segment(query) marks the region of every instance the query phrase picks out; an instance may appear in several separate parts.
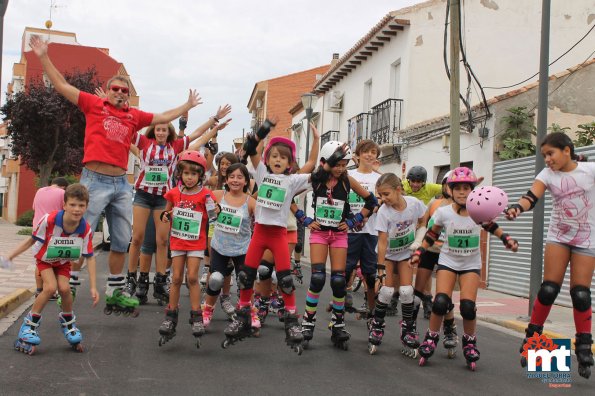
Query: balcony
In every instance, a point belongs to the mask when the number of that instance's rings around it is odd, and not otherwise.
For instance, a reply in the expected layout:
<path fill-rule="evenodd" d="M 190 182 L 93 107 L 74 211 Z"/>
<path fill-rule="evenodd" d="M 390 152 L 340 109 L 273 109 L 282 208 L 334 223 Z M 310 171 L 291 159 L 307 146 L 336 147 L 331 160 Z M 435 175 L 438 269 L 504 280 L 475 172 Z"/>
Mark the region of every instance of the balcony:
<path fill-rule="evenodd" d="M 378 144 L 380 145 L 397 143 L 396 133 L 400 130 L 401 114 L 403 99 L 388 99 L 373 107 L 372 106 L 370 117 L 370 138 Z"/>
<path fill-rule="evenodd" d="M 355 147 L 361 140 L 369 138 L 369 127 L 370 123 L 369 121 L 370 117 L 370 113 L 361 113 L 348 120 L 348 141 L 353 150 Z"/>
<path fill-rule="evenodd" d="M 320 143 L 321 147 L 326 143 L 330 141 L 338 141 L 339 139 L 339 131 L 334 131 L 330 130 L 321 135 L 320 139 Z"/>

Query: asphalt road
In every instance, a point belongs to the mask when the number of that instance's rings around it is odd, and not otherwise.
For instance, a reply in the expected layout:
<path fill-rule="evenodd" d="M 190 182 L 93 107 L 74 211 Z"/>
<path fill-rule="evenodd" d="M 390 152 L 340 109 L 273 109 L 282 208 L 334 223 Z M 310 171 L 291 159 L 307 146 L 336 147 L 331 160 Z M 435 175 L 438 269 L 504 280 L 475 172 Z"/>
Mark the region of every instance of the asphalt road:
<path fill-rule="evenodd" d="M 398 335 L 398 317 L 388 318 L 385 338 L 379 352 L 373 356 L 368 355 L 366 324 L 349 315 L 347 325 L 352 335 L 348 352 L 335 348 L 330 341 L 330 332 L 325 328 L 329 318 L 324 310 L 319 311 L 318 325 L 309 349 L 299 356 L 285 345 L 282 323 L 270 315 L 259 338 L 251 338 L 223 350 L 220 345 L 224 338 L 223 331 L 228 323 L 218 306 L 214 319 L 202 340 L 202 348 L 196 349 L 187 319 L 189 315 L 187 291 L 183 288 L 177 337 L 162 347 L 158 346 L 158 328 L 163 318 L 163 309 L 150 299 L 138 318 L 107 316 L 102 313 L 104 302 L 93 310 L 84 281 L 77 295 L 75 310 L 84 339 L 85 353 L 72 352 L 64 338 L 57 320 L 58 307 L 52 302 L 46 308 L 40 329 L 42 342 L 34 356 L 28 356 L 14 350 L 13 345 L 23 316 L 0 337 L 0 395 L 180 395 L 193 394 L 226 395 L 232 394 L 261 395 L 362 395 L 422 394 L 523 395 L 545 392 L 592 394 L 595 382 L 583 379 L 577 375 L 574 353 L 572 357 L 572 387 L 568 389 L 550 389 L 538 379 L 527 379 L 526 371 L 520 367 L 518 352 L 520 335 L 481 324 L 478 328 L 478 344 L 481 354 L 475 373 L 467 369 L 460 349 L 455 359 L 449 360 L 441 345 L 426 367 L 419 367 L 417 361 L 401 356 Z M 103 290 L 106 274 L 106 253 L 98 255 L 98 284 Z M 297 287 L 299 305 L 302 310 L 307 284 Z M 327 285 L 320 301 L 329 301 L 330 289 Z M 418 325 L 421 334 L 427 327 L 427 320 L 420 319 Z M 360 303 L 362 294 L 356 295 L 356 303 Z"/>

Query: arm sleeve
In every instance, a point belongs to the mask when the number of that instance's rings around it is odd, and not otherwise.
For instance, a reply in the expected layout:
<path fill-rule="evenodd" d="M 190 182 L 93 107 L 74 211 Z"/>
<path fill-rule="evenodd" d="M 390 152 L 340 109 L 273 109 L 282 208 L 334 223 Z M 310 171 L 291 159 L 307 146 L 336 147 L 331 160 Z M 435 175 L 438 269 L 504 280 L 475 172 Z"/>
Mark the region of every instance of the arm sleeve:
<path fill-rule="evenodd" d="M 101 101 L 102 99 L 96 96 L 80 90 L 79 95 L 78 102 L 78 106 L 81 111 L 86 114 L 92 107 L 97 101 Z"/>
<path fill-rule="evenodd" d="M 45 241 L 46 237 L 46 233 L 48 221 L 49 214 L 46 214 L 39 222 L 36 229 L 34 230 L 32 234 L 32 238 L 38 241 L 43 243 Z"/>
<path fill-rule="evenodd" d="M 85 236 L 83 240 L 83 247 L 82 256 L 87 257 L 91 257 L 94 255 L 93 246 L 93 233 L 90 228 L 89 226 Z"/>
<path fill-rule="evenodd" d="M 540 171 L 540 173 L 536 176 L 536 180 L 538 180 L 540 181 L 547 186 L 549 184 L 550 180 L 551 170 L 550 172 L 549 168 L 544 168 L 544 169 Z"/>

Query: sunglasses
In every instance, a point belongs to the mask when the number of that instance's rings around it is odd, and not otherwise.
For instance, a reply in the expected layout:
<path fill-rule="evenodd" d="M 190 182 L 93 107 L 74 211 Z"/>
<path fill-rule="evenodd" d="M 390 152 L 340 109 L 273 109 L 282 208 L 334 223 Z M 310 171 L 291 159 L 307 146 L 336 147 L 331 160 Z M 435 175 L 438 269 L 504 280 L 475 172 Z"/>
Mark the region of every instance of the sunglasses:
<path fill-rule="evenodd" d="M 122 92 L 123 94 L 127 94 L 129 93 L 129 89 L 130 88 L 121 86 L 115 85 L 111 85 L 110 88 L 113 92 Z"/>

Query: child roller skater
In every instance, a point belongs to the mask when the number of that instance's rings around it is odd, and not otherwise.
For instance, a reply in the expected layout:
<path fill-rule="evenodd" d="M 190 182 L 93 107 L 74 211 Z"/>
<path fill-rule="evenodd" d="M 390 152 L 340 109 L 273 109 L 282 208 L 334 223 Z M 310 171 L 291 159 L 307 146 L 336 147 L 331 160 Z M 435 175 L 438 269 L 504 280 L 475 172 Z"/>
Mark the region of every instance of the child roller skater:
<path fill-rule="evenodd" d="M 203 187 L 206 165 L 206 159 L 197 151 L 186 151 L 180 154 L 177 169 L 182 184 L 168 191 L 165 195 L 167 206 L 160 216 L 162 222 L 171 223 L 170 240 L 173 273 L 169 301 L 166 311 L 166 316 L 159 329 L 160 336 L 159 347 L 175 337 L 178 318 L 178 307 L 181 286 L 184 280 L 184 273 L 186 268 L 186 281 L 190 296 L 191 309 L 189 322 L 191 326 L 193 335 L 196 339 L 196 347 L 200 349 L 200 338 L 205 332 L 201 307 L 200 287 L 198 283 L 198 278 L 200 263 L 207 245 L 207 210 L 206 203 L 208 199 L 212 199 L 213 195 L 211 191 Z"/>
<path fill-rule="evenodd" d="M 444 316 L 454 308 L 451 298 L 457 277 L 460 285 L 460 312 L 463 319 L 464 333 L 462 339 L 463 353 L 468 366 L 473 372 L 480 355 L 477 345 L 476 330 L 476 306 L 475 302 L 480 281 L 481 264 L 480 247 L 480 232 L 481 228 L 500 238 L 506 248 L 516 252 L 519 244 L 493 222 L 479 226 L 470 218 L 466 208 L 467 197 L 479 181 L 473 171 L 465 167 L 457 167 L 446 180 L 451 192 L 453 204 L 438 208 L 434 214 L 434 224 L 427 232 L 421 246 L 412 255 L 411 260 L 412 266 L 417 266 L 423 253 L 438 240 L 440 233 L 444 230 L 445 235 L 438 262 L 436 282 L 436 295 L 433 303 L 429 326 L 423 342 L 419 348 L 420 359 L 419 363 L 422 367 L 435 351 L 439 338 L 439 332 Z"/>
<path fill-rule="evenodd" d="M 347 230 L 361 228 L 365 218 L 369 216 L 377 204 L 375 196 L 364 188 L 353 178 L 347 174 L 346 167 L 352 156 L 350 150 L 339 141 L 329 141 L 321 149 L 321 164 L 329 166 L 330 170 L 325 179 L 312 183 L 313 197 L 314 219 L 307 217 L 302 210 L 297 210 L 297 205 L 292 206 L 298 221 L 311 230 L 310 239 L 310 247 L 312 274 L 306 300 L 305 314 L 302 323 L 302 330 L 305 348 L 312 339 L 316 320 L 316 313 L 320 295 L 326 280 L 326 258 L 330 256 L 331 268 L 330 282 L 333 296 L 331 321 L 329 327 L 333 344 L 342 350 L 347 350 L 350 335 L 345 328 L 345 312 L 346 278 L 345 273 L 347 253 Z M 352 190 L 366 202 L 363 208 L 353 216 L 351 213 L 348 198 Z M 332 157 L 336 150 L 343 150 L 346 155 L 337 162 L 332 161 Z"/>
<path fill-rule="evenodd" d="M 83 217 L 89 201 L 89 195 L 87 189 L 80 184 L 72 184 L 66 190 L 64 196 L 64 209 L 47 214 L 40 221 L 31 238 L 24 241 L 6 259 L 12 260 L 32 246 L 37 264 L 37 268 L 41 275 L 43 282 L 43 289 L 36 298 L 30 311 L 25 317 L 14 345 L 15 349 L 30 355 L 34 354 L 41 340 L 37 332 L 42 318 L 41 314 L 45 306 L 57 289 L 62 299 L 62 311 L 57 315 L 65 337 L 73 349 L 79 352 L 83 352 L 82 341 L 82 334 L 76 326 L 76 317 L 72 311 L 73 297 L 69 285 L 71 262 L 85 256 L 87 260 L 91 296 L 95 307 L 99 300 L 99 296 L 96 289 L 96 263 L 93 255 L 92 232 L 90 226 Z"/>
<path fill-rule="evenodd" d="M 425 205 L 419 199 L 401 195 L 402 186 L 400 178 L 392 173 L 386 173 L 379 178 L 376 184 L 376 189 L 383 204 L 377 212 L 376 221 L 376 230 L 378 234 L 378 268 L 385 271 L 386 277 L 384 285 L 380 288 L 374 314 L 370 324 L 369 345 L 369 354 L 375 354 L 383 336 L 384 321 L 386 310 L 395 292 L 396 280 L 395 274 L 398 273 L 399 289 L 402 317 L 400 337 L 403 345 L 402 354 L 413 358 L 417 357 L 416 349 L 419 345 L 418 336 L 414 314 L 414 291 L 412 286 L 413 272 L 409 261 L 411 254 L 409 247 L 416 239 L 416 233 L 421 238 L 425 231 L 424 223 Z"/>
<path fill-rule="evenodd" d="M 570 138 L 562 133 L 552 133 L 547 135 L 541 144 L 541 151 L 547 167 L 540 172 L 529 191 L 516 203 L 507 209 L 507 217 L 512 220 L 524 212 L 533 209 L 537 201 L 544 196 L 546 188 L 552 194 L 553 208 L 546 243 L 544 258 L 544 279 L 534 303 L 530 322 L 526 330 L 526 337 L 519 352 L 523 353 L 528 339 L 536 333 L 541 334 L 552 305 L 560 290 L 568 264 L 570 263 L 570 287 L 576 331 L 575 352 L 579 366 L 579 375 L 588 379 L 594 362 L 591 348 L 592 342 L 591 284 L 595 263 L 595 182 L 595 163 L 575 162 L 585 160 L 574 153 L 574 146 Z M 520 360 L 524 368 L 527 361 L 524 355 Z"/>
<path fill-rule="evenodd" d="M 302 343 L 303 338 L 296 311 L 293 278 L 291 274 L 286 225 L 292 200 L 295 195 L 308 187 L 310 181 L 322 180 L 324 171 L 316 172 L 312 174 L 288 174 L 295 160 L 295 144 L 289 139 L 277 137 L 271 139 L 264 153 L 264 165 L 260 160 L 257 148 L 260 142 L 264 140 L 274 125 L 271 121 L 266 120 L 254 136 L 249 136 L 244 146 L 245 153 L 249 156 L 256 171 L 256 182 L 259 187 L 255 216 L 254 233 L 247 252 L 245 265 L 238 274 L 238 283 L 240 290 L 240 298 L 237 318 L 225 330 L 226 340 L 221 344 L 224 348 L 237 340 L 250 335 L 250 307 L 257 270 L 265 249 L 271 250 L 274 254 L 279 288 L 281 289 L 286 310 L 284 321 L 287 344 L 300 355 L 303 349 Z M 342 150 L 332 155 L 332 160 L 338 162 L 346 154 Z"/>

